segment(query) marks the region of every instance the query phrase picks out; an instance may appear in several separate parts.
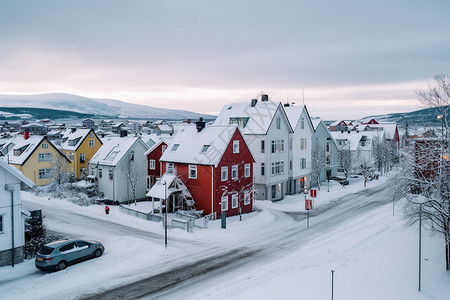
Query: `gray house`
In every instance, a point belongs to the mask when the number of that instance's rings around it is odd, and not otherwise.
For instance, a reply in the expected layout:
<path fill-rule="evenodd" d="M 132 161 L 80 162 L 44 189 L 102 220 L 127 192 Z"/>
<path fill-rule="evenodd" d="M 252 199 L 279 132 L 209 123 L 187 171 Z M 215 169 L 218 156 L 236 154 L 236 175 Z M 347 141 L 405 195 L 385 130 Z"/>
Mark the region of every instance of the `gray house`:
<path fill-rule="evenodd" d="M 326 181 L 328 177 L 336 176 L 338 164 L 338 148 L 328 128 L 320 118 L 312 118 L 311 120 L 314 127 L 314 132 L 312 138 L 312 173 L 311 186 L 318 186 L 321 182 Z"/>

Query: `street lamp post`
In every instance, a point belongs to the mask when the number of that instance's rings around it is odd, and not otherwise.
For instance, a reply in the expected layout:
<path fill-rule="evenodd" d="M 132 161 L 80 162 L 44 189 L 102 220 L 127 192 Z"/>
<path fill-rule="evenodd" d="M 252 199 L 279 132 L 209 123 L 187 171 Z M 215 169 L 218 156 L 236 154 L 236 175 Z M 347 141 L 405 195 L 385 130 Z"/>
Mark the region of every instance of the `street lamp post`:
<path fill-rule="evenodd" d="M 165 240 L 165 247 L 167 250 L 167 225 L 167 213 L 168 208 L 167 201 L 167 190 L 166 181 L 163 183 L 164 187 L 164 194 L 165 200 L 164 198 L 165 208 Z"/>
<path fill-rule="evenodd" d="M 419 286 L 418 291 L 421 291 L 421 236 L 422 218 L 422 203 L 419 203 Z"/>
<path fill-rule="evenodd" d="M 335 270 L 331 270 L 332 276 L 332 283 L 331 298 L 333 300 L 334 298 L 334 274 Z"/>

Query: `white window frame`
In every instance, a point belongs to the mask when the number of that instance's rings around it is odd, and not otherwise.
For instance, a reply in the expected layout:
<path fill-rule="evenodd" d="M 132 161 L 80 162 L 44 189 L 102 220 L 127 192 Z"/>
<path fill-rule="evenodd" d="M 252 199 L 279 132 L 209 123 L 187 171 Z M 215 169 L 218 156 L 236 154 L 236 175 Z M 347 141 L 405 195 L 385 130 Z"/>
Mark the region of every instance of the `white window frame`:
<path fill-rule="evenodd" d="M 156 168 L 156 161 L 154 159 L 150 159 L 149 162 L 149 169 L 151 170 L 155 170 Z"/>
<path fill-rule="evenodd" d="M 276 129 L 281 129 L 281 117 L 277 117 L 276 120 Z"/>
<path fill-rule="evenodd" d="M 0 233 L 3 233 L 3 215 L 0 215 Z"/>
<path fill-rule="evenodd" d="M 233 193 L 232 196 L 232 207 L 233 209 L 238 207 L 238 195 L 237 193 Z"/>
<path fill-rule="evenodd" d="M 228 179 L 228 166 L 225 166 L 221 167 L 221 181 L 227 181 Z"/>
<path fill-rule="evenodd" d="M 89 140 L 89 147 L 93 148 L 94 146 L 95 148 L 95 140 Z"/>
<path fill-rule="evenodd" d="M 47 168 L 45 169 L 39 169 L 38 172 L 38 178 L 41 179 L 47 179 L 52 177 L 52 170 L 51 168 Z"/>
<path fill-rule="evenodd" d="M 223 195 L 221 198 L 221 211 L 227 211 L 228 209 L 228 195 Z"/>
<path fill-rule="evenodd" d="M 305 118 L 302 117 L 301 120 L 301 129 L 304 129 L 305 125 Z"/>
<path fill-rule="evenodd" d="M 46 152 L 48 153 L 38 153 L 38 161 L 40 162 L 51 161 L 52 159 L 52 153 L 50 152 Z"/>
<path fill-rule="evenodd" d="M 239 140 L 233 140 L 233 153 L 239 153 Z"/>
<path fill-rule="evenodd" d="M 197 179 L 197 165 L 189 165 L 189 173 L 188 175 L 189 179 Z"/>
<path fill-rule="evenodd" d="M 166 172 L 169 174 L 174 174 L 174 163 L 170 162 L 169 161 L 166 165 L 167 169 L 166 167 Z"/>
<path fill-rule="evenodd" d="M 250 177 L 250 172 L 251 174 L 250 169 L 251 171 L 250 167 L 250 164 L 248 163 L 244 165 L 244 177 L 246 178 Z"/>
<path fill-rule="evenodd" d="M 108 172 L 108 176 L 109 180 L 114 180 L 114 174 L 113 170 L 109 170 Z"/>
<path fill-rule="evenodd" d="M 261 163 L 261 176 L 265 176 L 265 163 Z"/>
<path fill-rule="evenodd" d="M 85 153 L 80 153 L 80 164 L 82 160 L 83 161 L 85 162 L 86 161 L 85 157 Z"/>
<path fill-rule="evenodd" d="M 232 169 L 231 174 L 232 180 L 237 180 L 238 178 L 238 172 L 239 168 L 238 167 L 240 166 L 236 165 L 232 165 Z"/>
<path fill-rule="evenodd" d="M 251 192 L 247 191 L 246 191 L 244 193 L 244 205 L 249 205 L 251 202 L 250 198 Z"/>
<path fill-rule="evenodd" d="M 265 140 L 261 140 L 261 153 L 265 153 Z"/>
<path fill-rule="evenodd" d="M 43 143 L 42 146 L 42 148 L 47 149 L 48 149 L 48 143 Z"/>

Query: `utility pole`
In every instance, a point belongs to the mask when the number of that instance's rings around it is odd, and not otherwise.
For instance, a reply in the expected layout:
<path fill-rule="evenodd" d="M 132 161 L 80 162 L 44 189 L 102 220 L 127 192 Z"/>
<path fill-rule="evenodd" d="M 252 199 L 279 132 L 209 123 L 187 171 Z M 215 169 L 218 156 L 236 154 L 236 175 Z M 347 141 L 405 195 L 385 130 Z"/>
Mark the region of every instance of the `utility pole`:
<path fill-rule="evenodd" d="M 334 298 L 334 274 L 335 270 L 331 270 L 332 276 L 332 285 L 331 296 L 331 300 L 335 299 Z"/>
<path fill-rule="evenodd" d="M 418 291 L 421 291 L 421 236 L 422 218 L 422 203 L 419 203 L 419 286 Z"/>

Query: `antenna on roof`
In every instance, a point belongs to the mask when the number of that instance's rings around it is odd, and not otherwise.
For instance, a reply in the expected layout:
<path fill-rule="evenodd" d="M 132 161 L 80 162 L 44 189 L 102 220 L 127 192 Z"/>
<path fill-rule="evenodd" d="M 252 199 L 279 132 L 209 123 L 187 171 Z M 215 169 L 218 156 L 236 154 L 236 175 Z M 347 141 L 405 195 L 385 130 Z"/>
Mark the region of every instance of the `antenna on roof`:
<path fill-rule="evenodd" d="M 302 87 L 302 92 L 303 102 L 303 106 L 305 106 L 304 92 L 304 90 Z"/>

